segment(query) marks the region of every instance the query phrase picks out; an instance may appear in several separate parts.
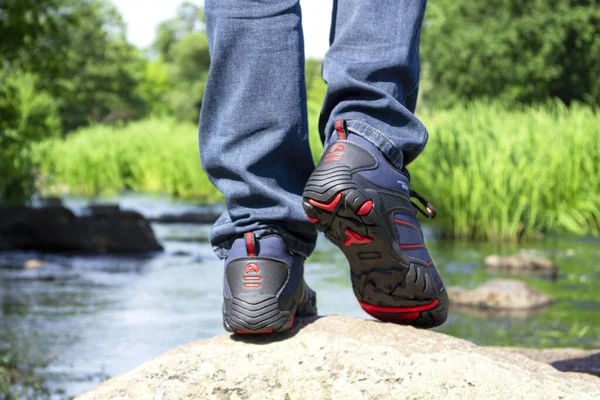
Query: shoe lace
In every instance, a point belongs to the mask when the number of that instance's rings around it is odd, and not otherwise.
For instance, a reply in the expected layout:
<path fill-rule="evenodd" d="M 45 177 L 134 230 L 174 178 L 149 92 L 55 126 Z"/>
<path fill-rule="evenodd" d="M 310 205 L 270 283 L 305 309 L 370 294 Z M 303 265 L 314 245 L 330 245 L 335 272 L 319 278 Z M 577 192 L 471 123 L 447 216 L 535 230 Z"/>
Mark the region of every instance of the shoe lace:
<path fill-rule="evenodd" d="M 436 211 L 434 207 L 429 203 L 429 201 L 415 191 L 410 189 L 410 197 L 415 198 L 425 207 L 425 211 L 417 204 L 411 200 L 411 202 L 416 211 L 418 211 L 422 214 L 429 219 L 434 219 L 436 216 Z"/>

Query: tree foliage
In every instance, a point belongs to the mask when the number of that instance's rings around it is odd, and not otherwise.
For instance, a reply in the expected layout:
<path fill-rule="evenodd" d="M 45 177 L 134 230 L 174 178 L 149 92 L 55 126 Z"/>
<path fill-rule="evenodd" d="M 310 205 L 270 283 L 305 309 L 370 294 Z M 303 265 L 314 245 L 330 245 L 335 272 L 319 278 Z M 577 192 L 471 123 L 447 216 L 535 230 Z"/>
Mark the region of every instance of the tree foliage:
<path fill-rule="evenodd" d="M 179 119 L 197 122 L 205 87 L 206 80 L 210 63 L 210 59 L 207 35 L 204 28 L 204 14 L 201 8 L 193 4 L 185 2 L 181 5 L 175 18 L 161 23 L 157 30 L 157 37 L 152 47 L 165 67 L 168 74 L 168 79 L 172 84 L 172 88 L 166 96 L 172 114 Z"/>
<path fill-rule="evenodd" d="M 597 0 L 493 0 L 482 2 L 467 0 L 432 0 L 428 5 L 422 36 L 422 55 L 427 73 L 433 84 L 433 89 L 426 94 L 425 100 L 448 104 L 467 99 L 484 98 L 526 103 L 543 102 L 550 98 L 557 98 L 568 104 L 574 101 L 598 104 L 600 99 L 600 7 Z"/>

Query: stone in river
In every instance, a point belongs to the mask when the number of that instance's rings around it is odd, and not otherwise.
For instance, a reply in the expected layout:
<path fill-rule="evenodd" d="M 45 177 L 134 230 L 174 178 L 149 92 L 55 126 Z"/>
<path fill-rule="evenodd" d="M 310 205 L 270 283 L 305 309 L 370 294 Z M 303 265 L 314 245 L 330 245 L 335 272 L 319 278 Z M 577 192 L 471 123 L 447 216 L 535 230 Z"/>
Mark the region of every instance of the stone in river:
<path fill-rule="evenodd" d="M 133 212 L 119 210 L 118 206 L 91 207 L 83 216 L 77 216 L 70 210 L 61 206 L 53 206 L 37 208 L 22 206 L 5 206 L 0 208 L 0 250 L 32 250 L 44 252 L 62 253 L 107 254 L 142 253 L 162 250 L 162 246 L 158 242 L 148 221 L 140 214 Z"/>
<path fill-rule="evenodd" d="M 544 258 L 533 255 L 531 254 L 524 253 L 516 255 L 508 256 L 504 257 L 496 255 L 491 255 L 485 258 L 484 263 L 489 270 L 502 271 L 517 274 L 536 274 L 556 278 L 558 269 L 552 262 Z"/>
<path fill-rule="evenodd" d="M 30 259 L 26 261 L 25 260 L 24 267 L 26 269 L 33 270 L 41 268 L 43 265 L 43 261 L 36 259 Z"/>
<path fill-rule="evenodd" d="M 448 288 L 448 294 L 453 308 L 470 307 L 482 309 L 515 310 L 529 310 L 538 309 L 552 304 L 552 299 L 547 295 L 527 286 L 525 283 L 517 280 L 510 280 L 498 279 L 489 281 L 477 288 L 473 289 L 467 289 L 460 287 L 452 287 Z"/>

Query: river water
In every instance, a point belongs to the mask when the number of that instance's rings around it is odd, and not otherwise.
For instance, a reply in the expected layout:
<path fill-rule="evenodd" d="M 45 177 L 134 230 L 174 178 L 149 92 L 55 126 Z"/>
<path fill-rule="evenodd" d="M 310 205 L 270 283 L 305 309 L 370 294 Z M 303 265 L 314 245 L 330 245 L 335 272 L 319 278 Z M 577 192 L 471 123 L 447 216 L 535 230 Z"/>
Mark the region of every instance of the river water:
<path fill-rule="evenodd" d="M 206 225 L 153 224 L 154 231 L 165 247 L 165 252 L 146 257 L 70 257 L 33 253 L 0 253 L 0 328 L 9 335 L 12 348 L 29 360 L 44 360 L 47 365 L 38 370 L 56 399 L 69 398 L 92 388 L 107 378 L 129 370 L 171 348 L 224 333 L 220 310 L 221 302 L 222 262 L 215 257 L 207 240 L 210 227 Z M 567 347 L 600 348 L 600 240 L 596 238 L 581 239 L 553 238 L 518 246 L 436 241 L 426 227 L 428 245 L 447 286 L 458 285 L 474 287 L 493 277 L 481 263 L 488 254 L 513 254 L 522 249 L 534 251 L 556 262 L 561 270 L 557 281 L 536 277 L 519 278 L 555 298 L 556 303 L 547 309 L 530 315 L 496 316 L 452 312 L 447 323 L 435 330 L 467 339 L 481 345 L 505 345 L 529 347 Z M 320 236 L 316 251 L 306 262 L 306 280 L 318 293 L 319 315 L 339 314 L 369 318 L 360 308 L 352 293 L 346 260 L 338 249 Z M 137 210 L 148 216 L 198 210 L 195 206 L 162 198 L 130 196 L 119 199 L 122 208 Z M 45 264 L 38 270 L 25 270 L 14 267 L 31 258 L 42 259 Z M 87 199 L 70 199 L 69 205 L 77 210 Z"/>

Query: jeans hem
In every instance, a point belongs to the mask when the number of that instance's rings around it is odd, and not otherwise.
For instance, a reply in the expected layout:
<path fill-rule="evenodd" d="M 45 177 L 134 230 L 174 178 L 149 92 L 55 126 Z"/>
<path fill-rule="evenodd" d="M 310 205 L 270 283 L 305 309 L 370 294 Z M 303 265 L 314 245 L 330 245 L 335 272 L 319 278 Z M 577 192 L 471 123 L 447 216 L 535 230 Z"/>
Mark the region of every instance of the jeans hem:
<path fill-rule="evenodd" d="M 393 144 L 392 140 L 379 130 L 361 120 L 353 119 L 346 119 L 348 131 L 362 137 L 370 142 L 377 147 L 393 166 L 399 170 L 401 170 L 404 165 L 403 154 L 398 147 Z M 340 119 L 345 119 L 343 115 Z"/>

